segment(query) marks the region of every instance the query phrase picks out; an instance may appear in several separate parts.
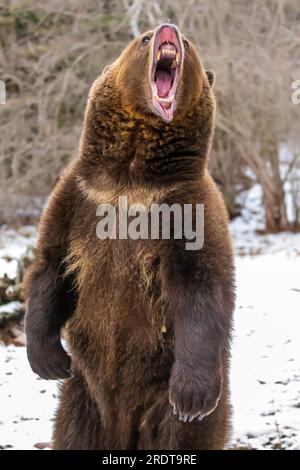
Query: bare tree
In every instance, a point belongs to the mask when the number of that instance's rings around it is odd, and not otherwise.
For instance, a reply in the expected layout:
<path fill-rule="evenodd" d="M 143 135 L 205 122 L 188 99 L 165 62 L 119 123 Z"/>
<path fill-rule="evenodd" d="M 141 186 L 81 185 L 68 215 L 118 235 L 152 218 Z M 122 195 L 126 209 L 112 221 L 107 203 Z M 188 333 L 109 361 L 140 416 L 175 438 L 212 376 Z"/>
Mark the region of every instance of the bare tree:
<path fill-rule="evenodd" d="M 90 84 L 104 66 L 114 60 L 127 42 L 141 32 L 167 21 L 177 23 L 183 32 L 194 41 L 205 60 L 205 67 L 214 69 L 217 75 L 216 92 L 218 105 L 216 134 L 211 169 L 225 196 L 231 216 L 238 213 L 237 196 L 256 182 L 261 185 L 267 230 L 272 232 L 299 227 L 299 118 L 300 106 L 291 105 L 291 82 L 299 77 L 300 24 L 299 20 L 300 0 L 185 0 L 184 4 L 178 0 L 106 0 L 29 2 L 25 0 L 4 0 L 0 10 L 0 77 L 7 85 L 7 105 L 0 105 L 0 197 L 6 201 L 26 196 L 45 196 L 56 181 L 62 167 L 76 154 L 86 98 Z M 289 147 L 289 160 L 281 149 Z"/>

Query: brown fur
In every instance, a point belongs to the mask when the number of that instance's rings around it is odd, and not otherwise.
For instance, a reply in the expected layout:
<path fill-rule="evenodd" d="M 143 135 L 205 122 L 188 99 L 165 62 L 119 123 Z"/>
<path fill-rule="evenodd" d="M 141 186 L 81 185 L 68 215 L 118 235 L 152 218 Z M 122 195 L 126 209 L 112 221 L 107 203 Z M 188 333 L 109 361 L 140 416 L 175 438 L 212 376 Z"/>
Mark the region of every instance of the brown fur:
<path fill-rule="evenodd" d="M 183 72 L 178 91 L 178 105 L 172 122 L 168 125 L 151 112 L 148 77 L 149 51 L 138 37 L 125 50 L 119 59 L 98 78 L 91 89 L 86 113 L 79 158 L 72 163 L 57 185 L 42 216 L 36 259 L 26 279 L 28 356 L 34 371 L 44 378 L 61 378 L 70 376 L 70 357 L 63 352 L 59 337 L 61 328 L 65 325 L 74 375 L 63 382 L 54 435 L 54 449 L 223 449 L 228 437 L 230 412 L 228 382 L 228 358 L 232 310 L 234 306 L 234 269 L 227 217 L 222 198 L 206 169 L 214 123 L 215 103 L 211 85 L 214 75 L 205 72 L 194 46 L 190 43 L 186 52 Z M 126 195 L 131 203 L 201 203 L 205 205 L 205 236 L 203 250 L 186 252 L 183 240 L 99 240 L 96 236 L 96 206 L 102 202 L 117 204 L 119 195 Z M 179 414 L 191 416 L 201 412 L 205 414 L 214 408 L 222 388 L 221 398 L 215 410 L 201 421 L 182 422 L 173 413 L 169 400 L 175 405 Z"/>

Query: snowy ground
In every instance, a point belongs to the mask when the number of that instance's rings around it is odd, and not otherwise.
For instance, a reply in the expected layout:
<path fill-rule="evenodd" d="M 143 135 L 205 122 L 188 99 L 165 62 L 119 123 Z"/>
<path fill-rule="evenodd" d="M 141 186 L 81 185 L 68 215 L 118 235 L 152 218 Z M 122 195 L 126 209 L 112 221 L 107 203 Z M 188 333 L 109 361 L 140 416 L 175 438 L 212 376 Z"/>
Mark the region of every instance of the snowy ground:
<path fill-rule="evenodd" d="M 237 306 L 235 316 L 235 336 L 232 354 L 232 399 L 234 411 L 232 447 L 267 449 L 300 449 L 300 278 L 300 235 L 284 234 L 269 236 L 257 236 L 252 226 L 245 224 L 240 218 L 231 225 L 236 254 L 237 276 Z M 37 442 L 50 440 L 54 411 L 57 404 L 57 384 L 39 379 L 31 371 L 27 362 L 25 348 L 1 345 L 0 350 L 0 401 L 1 405 L 0 424 L 0 448 L 32 449 Z M 13 231 L 0 232 L 0 270 L 15 270 L 15 263 L 10 259 L 20 255 L 35 238 L 34 229 L 24 227 L 17 239 Z"/>
<path fill-rule="evenodd" d="M 6 275 L 11 279 L 15 279 L 18 268 L 18 260 L 27 254 L 29 249 L 35 246 L 37 238 L 37 229 L 33 226 L 24 226 L 17 229 L 8 228 L 4 226 L 0 228 L 0 278 Z"/>

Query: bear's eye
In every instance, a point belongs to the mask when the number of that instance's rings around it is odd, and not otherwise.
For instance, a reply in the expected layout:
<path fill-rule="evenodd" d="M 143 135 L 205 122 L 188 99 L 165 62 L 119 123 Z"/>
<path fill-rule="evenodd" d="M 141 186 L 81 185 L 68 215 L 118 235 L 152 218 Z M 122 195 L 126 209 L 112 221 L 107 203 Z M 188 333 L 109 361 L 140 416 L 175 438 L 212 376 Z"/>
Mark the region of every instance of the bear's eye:
<path fill-rule="evenodd" d="M 149 42 L 151 38 L 148 36 L 144 36 L 142 39 L 142 43 L 143 45 L 147 45 Z"/>
<path fill-rule="evenodd" d="M 183 42 L 185 49 L 188 49 L 189 45 L 188 41 L 187 40 L 183 40 Z"/>

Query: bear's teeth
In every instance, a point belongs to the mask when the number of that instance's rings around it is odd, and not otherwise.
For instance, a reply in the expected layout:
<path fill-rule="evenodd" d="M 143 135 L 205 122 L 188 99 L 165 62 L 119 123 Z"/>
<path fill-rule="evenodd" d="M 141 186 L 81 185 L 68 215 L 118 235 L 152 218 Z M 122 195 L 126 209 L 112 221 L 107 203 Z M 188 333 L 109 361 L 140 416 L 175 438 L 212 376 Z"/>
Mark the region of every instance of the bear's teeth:
<path fill-rule="evenodd" d="M 157 61 L 159 61 L 161 56 L 161 52 L 159 49 L 157 56 Z"/>
<path fill-rule="evenodd" d="M 173 95 L 168 98 L 162 98 L 157 95 L 156 97 L 160 103 L 164 103 L 168 104 L 172 103 L 174 99 L 174 95 Z"/>
<path fill-rule="evenodd" d="M 178 67 L 180 62 L 179 56 L 179 54 L 177 51 L 176 58 L 176 63 Z"/>
<path fill-rule="evenodd" d="M 176 55 L 176 51 L 175 50 L 171 50 L 164 48 L 162 50 L 163 55 L 170 55 L 174 56 Z"/>

